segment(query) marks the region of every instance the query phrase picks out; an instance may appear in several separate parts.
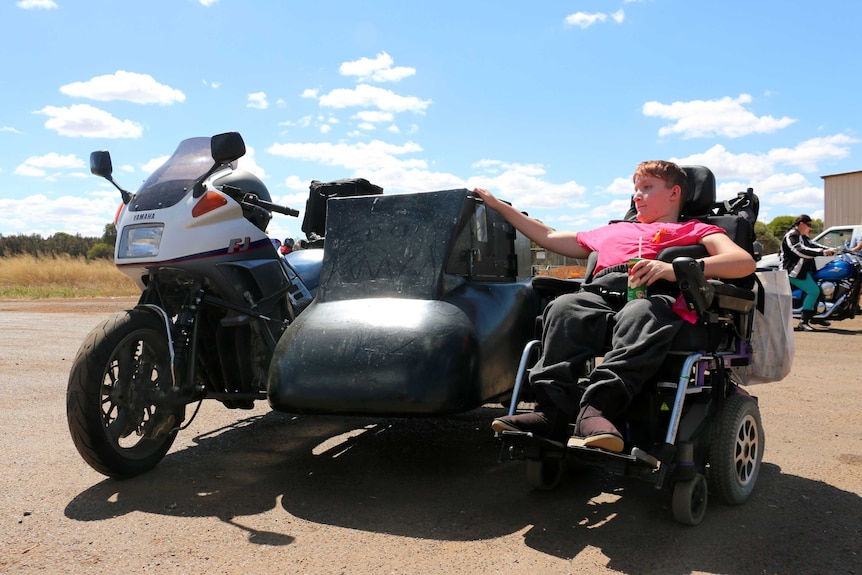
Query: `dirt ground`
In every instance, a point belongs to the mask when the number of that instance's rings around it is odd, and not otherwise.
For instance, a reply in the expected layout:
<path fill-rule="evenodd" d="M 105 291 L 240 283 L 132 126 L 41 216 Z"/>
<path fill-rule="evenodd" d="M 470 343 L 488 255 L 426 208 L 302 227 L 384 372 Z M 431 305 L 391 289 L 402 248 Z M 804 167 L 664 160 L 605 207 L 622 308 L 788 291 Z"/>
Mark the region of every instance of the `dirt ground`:
<path fill-rule="evenodd" d="M 253 411 L 231 411 L 208 401 L 156 470 L 127 481 L 108 480 L 85 465 L 70 440 L 65 413 L 65 384 L 76 350 L 88 331 L 106 316 L 133 304 L 132 299 L 75 301 L 0 302 L 0 530 L 0 574 L 60 573 L 295 574 L 506 574 L 611 573 L 648 574 L 860 574 L 862 564 L 862 319 L 843 322 L 817 333 L 796 333 L 797 351 L 792 374 L 782 382 L 748 388 L 759 398 L 766 437 L 764 467 L 752 498 L 739 508 L 712 503 L 699 527 L 680 526 L 672 519 L 669 494 L 637 481 L 592 470 L 570 476 L 554 492 L 529 491 L 522 462 L 497 462 L 498 448 L 488 423 L 503 410 L 497 405 L 449 418 L 387 420 L 344 417 L 302 417 L 272 412 L 263 402 Z"/>

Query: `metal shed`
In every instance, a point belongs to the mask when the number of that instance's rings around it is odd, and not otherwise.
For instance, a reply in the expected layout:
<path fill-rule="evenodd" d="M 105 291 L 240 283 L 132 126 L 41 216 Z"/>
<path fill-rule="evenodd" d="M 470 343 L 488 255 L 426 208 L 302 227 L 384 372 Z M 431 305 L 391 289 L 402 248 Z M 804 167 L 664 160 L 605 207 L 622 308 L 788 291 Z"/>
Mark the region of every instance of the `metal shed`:
<path fill-rule="evenodd" d="M 824 222 L 826 227 L 841 225 L 856 225 L 862 223 L 862 170 L 850 172 L 823 176 L 824 184 Z"/>

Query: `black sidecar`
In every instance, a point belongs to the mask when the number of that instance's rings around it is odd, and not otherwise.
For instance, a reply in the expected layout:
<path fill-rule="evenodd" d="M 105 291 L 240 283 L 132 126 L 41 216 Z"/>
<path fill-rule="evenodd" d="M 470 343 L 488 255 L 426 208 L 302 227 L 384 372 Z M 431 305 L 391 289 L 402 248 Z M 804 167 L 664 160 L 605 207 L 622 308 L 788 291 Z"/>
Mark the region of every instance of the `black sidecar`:
<path fill-rule="evenodd" d="M 316 298 L 292 323 L 277 344 L 268 376 L 268 399 L 274 410 L 289 412 L 385 415 L 431 415 L 461 412 L 510 397 L 522 347 L 531 339 L 540 303 L 530 284 L 530 243 L 498 214 L 471 197 L 466 189 L 422 193 L 332 198 L 328 201 L 324 256 Z"/>

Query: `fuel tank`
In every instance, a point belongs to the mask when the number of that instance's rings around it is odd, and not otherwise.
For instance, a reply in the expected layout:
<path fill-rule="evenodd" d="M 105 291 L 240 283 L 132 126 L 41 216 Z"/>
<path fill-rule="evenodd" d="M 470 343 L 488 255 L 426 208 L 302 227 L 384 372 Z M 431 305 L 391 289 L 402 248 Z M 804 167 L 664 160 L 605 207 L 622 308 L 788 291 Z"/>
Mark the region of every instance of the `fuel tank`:
<path fill-rule="evenodd" d="M 855 269 L 852 263 L 845 260 L 842 256 L 838 256 L 830 261 L 811 275 L 817 281 L 824 280 L 835 281 L 850 278 L 853 274 Z"/>

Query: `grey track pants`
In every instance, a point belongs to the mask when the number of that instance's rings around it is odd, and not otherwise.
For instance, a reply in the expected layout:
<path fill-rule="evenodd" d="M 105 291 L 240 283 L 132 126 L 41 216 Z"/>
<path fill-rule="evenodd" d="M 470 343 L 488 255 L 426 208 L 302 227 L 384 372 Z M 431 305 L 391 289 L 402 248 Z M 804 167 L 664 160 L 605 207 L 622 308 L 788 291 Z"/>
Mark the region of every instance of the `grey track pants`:
<path fill-rule="evenodd" d="M 684 320 L 671 309 L 676 298 L 668 295 L 650 295 L 643 299 L 630 301 L 617 310 L 619 298 L 586 291 L 559 296 L 546 308 L 543 316 L 542 355 L 537 363 L 530 371 L 530 383 L 539 387 L 552 402 L 571 418 L 577 413 L 579 405 L 586 404 L 594 393 L 600 389 L 614 391 L 614 395 L 623 399 L 618 411 L 607 415 L 613 416 L 624 408 L 661 366 L 673 340 Z M 588 375 L 584 372 L 585 361 L 603 355 L 603 361 L 589 375 L 589 384 L 582 398 L 577 388 L 578 378 Z M 618 278 L 604 283 L 620 287 Z M 609 342 L 610 350 L 605 353 Z"/>

